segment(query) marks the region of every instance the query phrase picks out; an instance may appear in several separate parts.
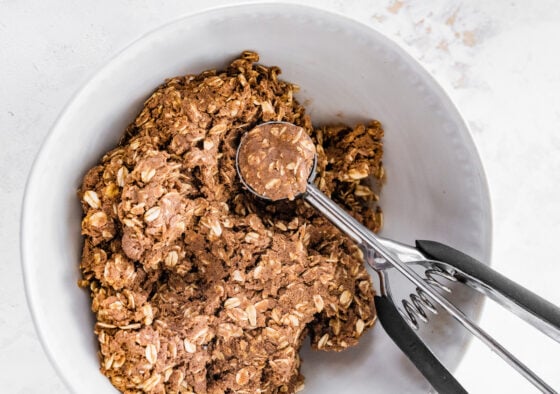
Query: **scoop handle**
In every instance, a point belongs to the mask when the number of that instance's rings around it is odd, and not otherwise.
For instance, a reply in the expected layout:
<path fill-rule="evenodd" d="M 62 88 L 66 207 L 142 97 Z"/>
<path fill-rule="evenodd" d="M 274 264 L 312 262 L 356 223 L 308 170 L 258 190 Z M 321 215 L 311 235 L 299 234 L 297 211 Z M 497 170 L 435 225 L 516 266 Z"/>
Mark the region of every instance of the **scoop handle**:
<path fill-rule="evenodd" d="M 534 293 L 473 258 L 449 246 L 435 241 L 420 240 L 416 242 L 416 246 L 427 258 L 445 263 L 455 271 L 454 275 L 457 279 L 493 299 L 556 341 L 560 343 L 560 308 Z"/>
<path fill-rule="evenodd" d="M 392 251 L 383 246 L 383 241 L 367 228 L 321 192 L 314 184 L 308 184 L 307 190 L 304 196 L 305 201 L 314 207 L 350 238 L 356 242 L 359 247 L 366 248 L 373 250 L 389 264 L 433 300 L 469 331 L 495 352 L 533 384 L 544 392 L 554 392 L 552 388 L 530 369 L 503 346 L 476 324 L 463 312 L 440 294 L 432 287 L 409 265 L 394 255 Z"/>
<path fill-rule="evenodd" d="M 390 298 L 386 296 L 374 296 L 378 317 L 384 329 L 394 342 L 412 362 L 438 393 L 453 394 L 462 394 L 467 392 L 429 349 L 419 337 L 415 333 L 401 316 Z"/>

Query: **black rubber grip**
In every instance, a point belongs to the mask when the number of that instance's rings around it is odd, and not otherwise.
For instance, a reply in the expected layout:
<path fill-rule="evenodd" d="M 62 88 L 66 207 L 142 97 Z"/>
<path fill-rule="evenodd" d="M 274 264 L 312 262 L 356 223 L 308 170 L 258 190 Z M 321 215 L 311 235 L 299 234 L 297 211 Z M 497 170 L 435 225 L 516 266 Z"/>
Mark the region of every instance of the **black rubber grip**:
<path fill-rule="evenodd" d="M 375 304 L 380 322 L 387 333 L 395 343 L 412 362 L 428 381 L 437 392 L 443 394 L 467 393 L 467 392 L 429 349 L 419 337 L 415 333 L 401 316 L 392 301 L 387 296 L 375 296 Z"/>
<path fill-rule="evenodd" d="M 416 242 L 416 247 L 428 258 L 441 261 L 447 263 L 468 275 L 481 281 L 505 296 L 510 299 L 524 309 L 557 328 L 560 328 L 560 308 L 532 292 L 495 271 L 488 266 L 465 254 L 451 247 L 435 241 L 420 240 Z"/>

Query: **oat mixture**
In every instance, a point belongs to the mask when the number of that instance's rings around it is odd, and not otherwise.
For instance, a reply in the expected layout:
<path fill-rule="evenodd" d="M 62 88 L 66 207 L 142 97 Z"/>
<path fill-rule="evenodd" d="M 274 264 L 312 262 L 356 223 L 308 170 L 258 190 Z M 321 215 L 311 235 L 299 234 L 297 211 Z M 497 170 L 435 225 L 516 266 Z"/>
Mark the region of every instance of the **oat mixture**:
<path fill-rule="evenodd" d="M 166 80 L 149 98 L 135 121 L 129 126 L 119 146 L 106 154 L 85 176 L 79 192 L 84 212 L 82 231 L 84 238 L 80 285 L 90 289 L 102 373 L 123 393 L 294 393 L 303 387 L 298 350 L 308 335 L 315 350 L 339 351 L 356 344 L 365 330 L 374 324 L 373 289 L 359 249 L 333 226 L 300 199 L 274 203 L 258 200 L 243 189 L 236 175 L 235 156 L 241 134 L 266 121 L 286 121 L 302 127 L 313 139 L 318 156 L 316 185 L 375 232 L 383 225 L 381 211 L 374 206 L 378 198 L 367 177 L 382 180 L 382 127 L 376 120 L 366 125 L 313 128 L 304 108 L 292 97 L 298 86 L 278 80 L 279 68 L 259 65 L 257 53 L 245 52 L 223 71 L 211 71 Z"/>
<path fill-rule="evenodd" d="M 292 200 L 306 191 L 308 179 L 310 177 L 316 152 L 314 144 L 310 137 L 302 127 L 282 122 L 268 122 L 258 126 L 244 134 L 239 145 L 237 161 L 240 175 L 248 186 L 260 196 L 273 201 L 285 199 Z"/>

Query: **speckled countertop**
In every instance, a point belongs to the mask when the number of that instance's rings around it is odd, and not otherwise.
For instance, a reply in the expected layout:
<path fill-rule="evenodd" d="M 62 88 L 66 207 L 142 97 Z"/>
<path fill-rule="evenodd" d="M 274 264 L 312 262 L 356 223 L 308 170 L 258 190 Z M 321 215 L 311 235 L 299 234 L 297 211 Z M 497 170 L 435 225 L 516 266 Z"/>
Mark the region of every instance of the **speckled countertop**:
<path fill-rule="evenodd" d="M 559 305 L 560 259 L 555 249 L 560 233 L 560 56 L 558 40 L 560 36 L 560 2 L 553 0 L 474 0 L 467 2 L 448 0 L 353 0 L 302 0 L 298 2 L 340 12 L 374 27 L 402 45 L 432 73 L 454 99 L 470 126 L 484 163 L 490 185 L 494 218 L 494 268 Z M 221 0 L 192 1 L 102 0 L 94 2 L 39 0 L 0 0 L 0 166 L 2 177 L 0 184 L 0 361 L 0 393 L 66 393 L 66 389 L 49 364 L 38 340 L 26 305 L 19 259 L 19 218 L 24 185 L 33 159 L 54 120 L 75 91 L 103 64 L 129 43 L 161 24 L 182 15 L 233 2 Z M 539 334 L 491 303 L 487 303 L 481 321 L 484 327 L 556 388 L 560 389 L 557 357 L 560 353 L 560 345 Z M 530 385 L 482 345 L 473 340 L 456 375 L 472 393 L 534 393 Z"/>

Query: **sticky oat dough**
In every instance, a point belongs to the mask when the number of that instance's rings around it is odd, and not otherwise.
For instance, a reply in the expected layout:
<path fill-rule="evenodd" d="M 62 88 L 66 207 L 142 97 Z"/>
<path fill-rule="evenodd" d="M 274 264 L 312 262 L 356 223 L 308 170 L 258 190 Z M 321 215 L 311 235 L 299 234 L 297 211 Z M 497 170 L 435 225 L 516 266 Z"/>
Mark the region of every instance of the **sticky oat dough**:
<path fill-rule="evenodd" d="M 84 213 L 82 232 L 84 239 L 80 285 L 89 289 L 96 321 L 94 330 L 99 342 L 100 371 L 123 393 L 218 393 L 295 392 L 304 387 L 298 351 L 305 337 L 309 335 L 314 349 L 339 351 L 357 344 L 359 338 L 375 321 L 372 284 L 363 264 L 361 252 L 334 227 L 302 201 L 267 203 L 256 200 L 241 187 L 235 171 L 235 154 L 241 135 L 261 123 L 277 119 L 300 125 L 313 139 L 318 156 L 316 185 L 373 230 L 381 228 L 381 211 L 374 206 L 377 196 L 367 178 L 383 179 L 381 126 L 376 120 L 367 125 L 313 128 L 304 108 L 292 97 L 298 86 L 278 80 L 279 68 L 259 65 L 257 53 L 245 52 L 224 70 L 168 79 L 151 95 L 117 147 L 106 154 L 84 177 L 79 193 Z"/>

